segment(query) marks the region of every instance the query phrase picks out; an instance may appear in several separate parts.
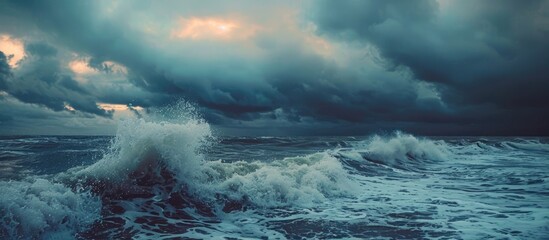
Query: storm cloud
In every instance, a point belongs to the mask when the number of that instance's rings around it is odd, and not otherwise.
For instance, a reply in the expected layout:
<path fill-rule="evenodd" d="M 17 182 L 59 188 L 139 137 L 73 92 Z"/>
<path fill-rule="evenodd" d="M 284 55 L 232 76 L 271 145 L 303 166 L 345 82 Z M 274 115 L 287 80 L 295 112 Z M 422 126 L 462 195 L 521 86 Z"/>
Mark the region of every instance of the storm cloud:
<path fill-rule="evenodd" d="M 544 120 L 549 118 L 547 45 L 549 31 L 548 4 L 544 1 L 502 1 L 496 4 L 486 1 L 313 1 L 309 2 L 279 1 L 264 3 L 245 1 L 218 2 L 214 1 L 174 1 L 161 4 L 147 1 L 24 1 L 0 1 L 0 33 L 22 44 L 26 55 L 16 63 L 9 63 L 6 53 L 0 54 L 0 87 L 9 100 L 43 107 L 56 112 L 69 112 L 78 119 L 111 119 L 117 110 L 113 105 L 130 105 L 126 111 L 135 112 L 134 105 L 145 109 L 172 104 L 182 98 L 196 103 L 208 121 L 222 128 L 256 134 L 366 134 L 371 132 L 398 129 L 425 134 L 549 134 L 549 128 Z M 14 111 L 8 117 L 19 118 Z"/>
<path fill-rule="evenodd" d="M 20 64 L 20 68 L 16 69 L 14 73 L 5 77 L 5 87 L 2 89 L 23 102 L 43 105 L 55 111 L 61 111 L 66 109 L 66 106 L 70 106 L 75 109 L 88 113 L 106 117 L 110 117 L 110 112 L 100 109 L 96 104 L 95 98 L 91 96 L 89 92 L 78 84 L 71 76 L 63 74 L 60 68 L 60 64 L 56 56 L 56 51 L 53 47 L 43 44 L 30 44 L 26 46 L 28 55 L 25 60 Z"/>
<path fill-rule="evenodd" d="M 496 127 L 493 131 L 537 134 L 547 134 L 546 120 L 549 116 L 549 69 L 546 64 L 549 54 L 549 5 L 547 1 L 501 1 L 496 3 L 491 1 L 346 1 L 342 2 L 322 1 L 314 6 L 312 17 L 318 25 L 320 34 L 329 36 L 338 41 L 354 41 L 375 46 L 385 60 L 389 69 L 403 67 L 410 70 L 416 79 L 435 84 L 441 91 L 443 100 L 457 113 L 467 119 L 467 124 L 476 124 L 481 128 L 488 129 Z M 334 7 L 342 11 L 333 11 Z"/>

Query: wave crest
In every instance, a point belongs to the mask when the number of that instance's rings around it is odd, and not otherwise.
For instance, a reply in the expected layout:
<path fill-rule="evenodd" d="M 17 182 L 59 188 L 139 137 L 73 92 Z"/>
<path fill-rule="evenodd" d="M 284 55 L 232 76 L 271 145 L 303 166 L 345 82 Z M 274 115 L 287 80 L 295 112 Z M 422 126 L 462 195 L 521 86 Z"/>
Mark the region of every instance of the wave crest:
<path fill-rule="evenodd" d="M 441 141 L 435 141 L 427 139 L 421 139 L 409 134 L 404 134 L 397 131 L 393 137 L 384 138 L 376 135 L 369 140 L 365 147 L 368 152 L 373 156 L 391 161 L 392 160 L 404 160 L 412 158 L 415 159 L 426 159 L 435 160 L 446 159 L 449 153 L 445 144 Z"/>
<path fill-rule="evenodd" d="M 101 202 L 97 197 L 93 197 L 89 192 L 84 192 L 74 191 L 59 183 L 53 183 L 45 179 L 36 179 L 31 181 L 22 181 L 0 182 L 0 190 L 2 194 L 0 197 L 0 209 L 1 221 L 0 235 L 8 238 L 39 239 L 62 239 L 71 238 L 79 231 L 84 229 L 100 217 Z"/>
<path fill-rule="evenodd" d="M 188 179 L 197 173 L 203 160 L 203 156 L 199 152 L 200 149 L 211 135 L 210 126 L 202 120 L 189 120 L 183 123 L 157 122 L 140 119 L 128 119 L 120 122 L 116 136 L 107 154 L 100 160 L 94 164 L 78 172 L 77 176 L 85 176 L 103 180 L 116 181 L 122 181 L 128 178 L 132 174 L 144 173 L 149 168 L 155 164 L 159 164 L 168 168 L 181 180 Z"/>
<path fill-rule="evenodd" d="M 412 135 L 399 132 L 395 132 L 393 135 L 384 137 L 377 135 L 373 136 L 367 140 L 359 142 L 351 149 L 342 149 L 337 153 L 348 159 L 359 161 L 366 160 L 378 164 L 386 165 L 397 168 L 404 169 L 415 168 L 420 163 L 448 159 L 452 154 L 448 145 L 443 141 L 436 141 L 424 138 L 419 138 Z"/>
<path fill-rule="evenodd" d="M 149 196 L 154 195 L 161 198 L 170 195 L 159 193 L 158 188 L 151 187 L 150 184 L 163 185 L 163 191 L 167 191 L 166 185 L 172 184 L 168 191 L 187 191 L 204 202 L 229 201 L 237 201 L 260 206 L 303 205 L 320 202 L 331 196 L 350 194 L 351 181 L 340 161 L 326 152 L 297 157 L 286 158 L 270 162 L 251 161 L 247 158 L 237 162 L 206 161 L 200 150 L 209 144 L 208 140 L 212 137 L 209 125 L 204 121 L 191 119 L 182 123 L 147 121 L 143 119 L 123 120 L 110 149 L 101 160 L 92 165 L 82 169 L 75 169 L 73 174 L 67 174 L 71 182 L 83 182 L 94 187 L 94 191 L 103 195 L 119 194 L 116 197 L 145 195 Z"/>
<path fill-rule="evenodd" d="M 286 158 L 269 163 L 259 162 L 246 162 L 224 163 L 220 161 L 208 162 L 204 168 L 211 177 L 207 190 L 212 191 L 222 192 L 232 199 L 247 199 L 257 205 L 264 206 L 297 205 L 305 205 L 322 202 L 332 196 L 351 196 L 355 184 L 349 177 L 339 160 L 326 152 L 322 152 L 303 156 Z"/>

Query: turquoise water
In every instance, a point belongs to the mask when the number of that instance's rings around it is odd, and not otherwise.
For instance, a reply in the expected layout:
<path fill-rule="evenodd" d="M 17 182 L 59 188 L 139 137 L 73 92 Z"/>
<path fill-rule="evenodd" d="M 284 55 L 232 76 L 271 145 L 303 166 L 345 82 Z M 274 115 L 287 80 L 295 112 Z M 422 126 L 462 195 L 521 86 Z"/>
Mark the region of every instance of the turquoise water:
<path fill-rule="evenodd" d="M 24 136 L 2 137 L 0 141 L 0 212 L 1 216 L 0 239 L 117 239 L 121 238 L 154 239 L 188 238 L 203 239 L 219 238 L 285 239 L 319 238 L 430 239 L 544 239 L 549 233 L 549 144 L 546 138 L 422 137 L 399 133 L 382 136 L 345 137 L 221 137 L 212 135 L 208 124 L 202 121 L 179 123 L 152 122 L 143 120 L 130 120 L 121 123 L 116 137 Z"/>

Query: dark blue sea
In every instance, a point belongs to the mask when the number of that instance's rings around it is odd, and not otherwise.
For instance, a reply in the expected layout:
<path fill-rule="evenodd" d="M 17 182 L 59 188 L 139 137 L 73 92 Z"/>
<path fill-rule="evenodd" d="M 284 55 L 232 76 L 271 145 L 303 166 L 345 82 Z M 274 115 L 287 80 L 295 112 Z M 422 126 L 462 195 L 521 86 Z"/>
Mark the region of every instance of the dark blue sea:
<path fill-rule="evenodd" d="M 514 137 L 423 137 L 399 132 L 359 137 L 217 137 L 204 121 L 194 120 L 178 123 L 135 119 L 121 122 L 116 136 L 0 136 L 0 239 L 549 239 L 549 139 Z"/>

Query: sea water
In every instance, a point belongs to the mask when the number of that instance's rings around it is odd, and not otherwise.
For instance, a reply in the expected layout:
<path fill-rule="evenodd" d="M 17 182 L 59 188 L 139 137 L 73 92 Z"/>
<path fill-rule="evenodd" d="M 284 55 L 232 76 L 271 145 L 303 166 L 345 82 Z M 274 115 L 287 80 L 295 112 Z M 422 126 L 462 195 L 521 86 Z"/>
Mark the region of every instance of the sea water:
<path fill-rule="evenodd" d="M 224 137 L 213 134 L 208 123 L 197 118 L 172 121 L 140 118 L 121 121 L 116 136 L 0 136 L 0 239 L 7 239 L 252 239 L 364 239 L 548 239 L 549 233 L 549 139 L 512 137 L 421 137 L 399 132 L 359 137 Z"/>

